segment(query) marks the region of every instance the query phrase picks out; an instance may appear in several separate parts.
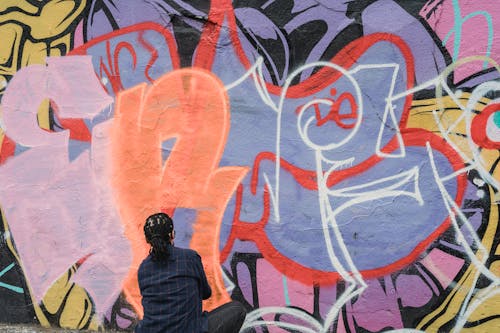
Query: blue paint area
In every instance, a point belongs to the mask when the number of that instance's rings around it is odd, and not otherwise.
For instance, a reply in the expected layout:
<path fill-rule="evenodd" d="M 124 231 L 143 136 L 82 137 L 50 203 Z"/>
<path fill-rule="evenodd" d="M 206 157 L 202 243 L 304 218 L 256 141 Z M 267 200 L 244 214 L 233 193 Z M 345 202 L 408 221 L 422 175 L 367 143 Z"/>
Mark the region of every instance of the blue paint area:
<path fill-rule="evenodd" d="M 163 34 L 155 30 L 145 30 L 143 31 L 135 31 L 113 37 L 108 40 L 92 46 L 87 50 L 87 54 L 92 56 L 92 63 L 97 76 L 110 96 L 114 97 L 115 93 L 110 80 L 118 80 L 122 91 L 143 83 L 150 84 L 155 80 L 174 69 L 172 62 L 171 51 Z M 112 104 L 110 107 L 104 109 L 87 124 L 90 130 L 96 125 L 112 118 L 114 107 Z M 145 47 L 154 47 L 154 51 L 158 53 L 156 59 L 152 52 Z M 108 59 L 114 59 L 116 55 L 117 62 L 108 63 Z M 126 45 L 131 48 L 119 48 L 118 45 Z M 108 54 L 107 48 L 108 46 L 111 54 Z M 136 63 L 134 64 L 134 55 Z M 133 50 L 133 55 L 130 50 Z"/>
<path fill-rule="evenodd" d="M 300 131 L 305 128 L 307 120 L 315 117 L 313 108 L 306 109 L 303 118 L 299 119 L 296 110 L 315 98 L 337 99 L 341 93 L 349 94 L 356 100 L 358 115 L 362 120 L 358 129 L 343 128 L 332 120 L 319 127 L 315 119 L 309 127 L 308 138 L 317 146 L 340 145 L 321 151 L 324 157 L 333 161 L 351 160 L 353 167 L 376 155 L 378 151 L 394 139 L 398 133 L 397 127 L 403 115 L 405 99 L 400 98 L 391 102 L 395 120 L 384 115 L 387 110 L 387 97 L 407 91 L 406 60 L 398 47 L 391 42 L 382 41 L 374 44 L 356 59 L 352 69 L 359 65 L 373 66 L 341 76 L 322 89 L 301 97 L 285 98 L 280 116 L 264 102 L 251 78 L 228 91 L 231 108 L 231 127 L 220 166 L 253 166 L 261 153 L 277 154 L 295 169 L 315 174 L 318 166 L 314 149 L 306 143 Z M 376 165 L 342 180 L 331 190 L 363 185 L 370 182 L 390 177 L 417 167 L 419 171 L 418 186 L 423 199 L 423 204 L 408 196 L 398 195 L 364 200 L 362 204 L 349 204 L 346 198 L 330 197 L 326 204 L 337 210 L 335 218 L 341 229 L 343 240 L 355 263 L 362 269 L 374 269 L 388 265 L 407 255 L 439 226 L 448 215 L 429 164 L 426 149 L 422 147 L 400 146 L 391 153 L 402 157 L 384 159 Z M 247 223 L 255 223 L 262 219 L 264 210 L 263 195 L 268 179 L 271 193 L 275 193 L 280 203 L 279 207 L 271 203 L 271 215 L 264 230 L 273 247 L 281 254 L 304 266 L 324 271 L 334 271 L 327 249 L 331 246 L 337 254 L 341 252 L 340 244 L 327 244 L 326 234 L 331 233 L 331 227 L 323 225 L 317 191 L 303 187 L 294 174 L 271 158 L 258 164 L 256 194 L 250 191 L 251 173 L 242 181 L 243 189 L 242 203 L 239 219 Z M 137 32 L 125 34 L 109 39 L 110 50 L 115 50 L 119 43 L 128 43 L 134 46 L 138 62 L 135 66 L 129 50 L 123 48 L 117 57 L 117 68 L 127 68 L 119 76 L 124 89 L 149 81 L 144 72 L 151 55 L 138 40 Z M 227 47 L 218 47 L 212 70 L 225 84 L 230 84 L 245 75 L 246 71 L 232 49 Z M 172 70 L 170 51 L 161 34 L 155 31 L 146 31 L 142 37 L 159 50 L 160 56 L 149 73 L 153 79 Z M 196 217 L 196 211 L 177 208 L 174 218 L 176 225 L 178 246 L 188 247 L 193 233 L 192 226 Z M 227 242 L 234 219 L 236 201 L 233 195 L 229 202 L 224 215 L 220 232 L 221 246 Z M 109 82 L 112 78 L 101 72 L 101 62 L 107 59 L 105 42 L 89 48 L 97 74 L 108 80 L 107 89 L 112 94 Z M 447 175 L 452 171 L 448 161 L 439 152 L 435 152 L 440 174 Z M 162 142 L 162 157 L 164 162 L 171 153 L 175 139 Z M 231 44 L 227 29 L 221 29 L 220 45 Z M 447 189 L 453 198 L 457 190 L 453 182 L 448 182 Z M 401 223 L 409 216 L 416 217 L 402 228 Z M 270 99 L 277 105 L 280 97 L 271 95 Z M 319 166 L 324 171 L 332 166 L 324 163 Z M 414 184 L 410 183 L 401 185 L 400 189 Z M 341 113 L 348 112 L 344 103 Z M 104 63 L 110 69 L 112 64 Z M 372 187 L 366 190 L 380 190 Z M 334 88 L 338 95 L 331 93 Z M 382 187 L 391 184 L 378 184 Z M 404 189 L 409 192 L 415 189 Z"/>
<path fill-rule="evenodd" d="M 308 120 L 313 119 L 308 128 L 308 139 L 320 148 L 333 144 L 338 146 L 322 150 L 322 155 L 332 161 L 352 160 L 343 169 L 356 166 L 371 158 L 397 137 L 399 123 L 403 117 L 405 98 L 400 98 L 391 102 L 394 120 L 384 114 L 388 109 L 387 98 L 407 90 L 406 61 L 398 47 L 386 40 L 374 44 L 358 58 L 354 66 L 367 65 L 372 67 L 355 70 L 351 75 L 343 75 L 321 90 L 299 98 L 285 98 L 281 117 L 263 102 L 252 80 L 247 80 L 229 92 L 231 104 L 231 126 L 221 165 L 256 166 L 258 175 L 256 193 L 251 192 L 251 171 L 242 182 L 243 187 L 242 204 L 238 219 L 247 223 L 255 223 L 262 219 L 264 210 L 263 196 L 267 178 L 271 193 L 275 193 L 279 203 L 279 208 L 271 202 L 271 212 L 264 230 L 272 246 L 282 255 L 303 266 L 327 272 L 336 271 L 327 248 L 332 248 L 344 266 L 348 264 L 342 248 L 344 246 L 359 270 L 383 268 L 407 256 L 442 224 L 449 215 L 436 183 L 426 146 L 398 145 L 390 152 L 391 158 L 385 158 L 361 171 L 354 172 L 350 177 L 337 178 L 340 182 L 328 189 L 332 191 L 352 187 L 361 189 L 351 190 L 350 197 L 327 195 L 327 202 L 322 203 L 334 211 L 333 217 L 339 226 L 343 245 L 334 237 L 331 223 L 322 221 L 318 190 L 305 188 L 299 181 L 308 181 L 316 188 L 316 151 L 304 139 L 299 130 L 305 128 Z M 318 127 L 314 108 L 307 108 L 301 120 L 295 111 L 315 98 L 337 98 L 342 92 L 355 97 L 361 122 L 358 129 L 343 128 L 332 120 Z M 221 53 L 216 59 L 213 70 L 230 84 L 244 69 L 221 48 Z M 236 201 L 233 196 L 228 205 L 222 222 L 221 243 L 225 244 L 234 219 Z M 433 146 L 439 176 L 449 175 L 453 170 L 447 158 Z M 276 166 L 276 158 L 266 159 L 255 165 L 256 160 L 263 151 L 280 155 L 283 163 Z M 418 169 L 418 175 L 406 181 L 389 179 L 413 169 Z M 309 179 L 298 179 L 286 164 L 290 164 L 293 169 L 310 173 Z M 444 185 L 452 198 L 457 194 L 456 182 L 450 181 Z M 333 164 L 324 162 L 320 166 L 323 172 L 327 171 Z M 373 185 L 365 185 L 384 179 L 388 179 Z M 411 196 L 421 195 L 422 202 Z M 234 71 L 225 70 L 229 64 Z M 356 204 L 354 197 L 362 200 Z M 384 196 L 377 195 L 384 189 Z M 332 89 L 338 94 L 332 97 Z"/>
<path fill-rule="evenodd" d="M 173 70 L 172 60 L 170 54 L 170 50 L 164 36 L 160 32 L 153 30 L 146 30 L 142 32 L 133 31 L 129 33 L 116 36 L 109 39 L 110 58 L 114 59 L 116 56 L 117 62 L 108 63 L 108 57 L 107 46 L 106 42 L 99 43 L 89 48 L 87 54 L 92 55 L 92 60 L 95 71 L 101 79 L 105 78 L 106 82 L 105 86 L 109 95 L 113 96 L 114 92 L 111 88 L 111 80 L 117 75 L 119 75 L 120 82 L 125 90 L 144 82 L 151 83 L 150 79 L 155 80 L 164 74 Z M 153 46 L 159 57 L 155 60 L 150 50 L 144 45 Z M 118 45 L 127 45 L 131 48 L 119 48 Z M 101 66 L 104 66 L 110 75 L 108 76 Z M 147 72 L 146 67 L 151 66 Z M 140 43 L 141 37 L 144 42 Z M 134 55 L 136 63 L 134 64 Z M 134 54 L 129 50 L 133 50 Z"/>
<path fill-rule="evenodd" d="M 197 214 L 196 210 L 184 208 L 177 208 L 174 213 L 172 217 L 174 222 L 174 227 L 176 235 L 175 240 L 175 245 L 182 248 L 188 248 L 193 235 L 193 225 L 195 222 Z"/>
<path fill-rule="evenodd" d="M 164 163 L 168 158 L 170 154 L 171 153 L 176 141 L 176 138 L 172 138 L 165 141 L 163 141 L 161 147 L 162 159 Z"/>
<path fill-rule="evenodd" d="M 14 155 L 16 156 L 30 149 L 30 147 L 27 147 L 22 145 L 18 143 L 16 143 L 15 148 L 15 150 Z"/>
<path fill-rule="evenodd" d="M 69 140 L 68 149 L 70 162 L 71 162 L 77 159 L 82 153 L 86 151 L 89 152 L 91 143 L 89 142 L 80 141 L 76 140 Z"/>

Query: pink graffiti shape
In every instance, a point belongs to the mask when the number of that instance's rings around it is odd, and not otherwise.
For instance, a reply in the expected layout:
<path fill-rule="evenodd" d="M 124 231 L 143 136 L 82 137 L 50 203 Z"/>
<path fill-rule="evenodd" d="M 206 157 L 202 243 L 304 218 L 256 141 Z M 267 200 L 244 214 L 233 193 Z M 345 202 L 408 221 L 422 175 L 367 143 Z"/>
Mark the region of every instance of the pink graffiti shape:
<path fill-rule="evenodd" d="M 115 210 L 107 181 L 109 177 L 107 166 L 107 122 L 96 126 L 93 131 L 91 151 L 86 151 L 70 162 L 68 153 L 69 131 L 53 133 L 42 130 L 38 125 L 36 116 L 38 107 L 43 100 L 49 98 L 56 104 L 60 118 L 92 118 L 112 101 L 99 84 L 88 56 L 77 56 L 64 58 L 49 58 L 46 65 L 35 65 L 21 69 L 10 82 L 4 96 L 2 108 L 7 135 L 18 144 L 25 146 L 27 150 L 9 159 L 0 169 L 0 201 L 17 248 L 26 277 L 36 300 L 40 300 L 55 280 L 76 262 L 88 256 L 88 258 L 75 274 L 73 281 L 86 288 L 95 303 L 97 312 L 102 315 L 112 304 L 120 292 L 122 280 L 129 268 L 131 255 L 128 242 L 123 236 L 122 227 Z"/>

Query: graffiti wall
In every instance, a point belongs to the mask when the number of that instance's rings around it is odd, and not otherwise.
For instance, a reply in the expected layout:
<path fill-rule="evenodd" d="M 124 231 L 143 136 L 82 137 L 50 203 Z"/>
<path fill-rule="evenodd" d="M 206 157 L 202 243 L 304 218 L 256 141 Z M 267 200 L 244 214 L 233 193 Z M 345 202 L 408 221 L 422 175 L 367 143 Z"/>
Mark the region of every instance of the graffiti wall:
<path fill-rule="evenodd" d="M 5 0 L 0 2 L 0 322 L 82 329 L 131 331 L 143 315 L 137 280 L 138 266 L 149 250 L 141 232 L 145 217 L 160 210 L 173 215 L 177 233 L 176 246 L 193 248 L 201 255 L 214 295 L 203 305 L 208 311 L 234 298 L 244 304 L 248 314 L 241 332 L 492 332 L 500 330 L 500 233 L 499 226 L 500 176 L 500 8 L 495 1 L 426 0 L 191 0 Z"/>

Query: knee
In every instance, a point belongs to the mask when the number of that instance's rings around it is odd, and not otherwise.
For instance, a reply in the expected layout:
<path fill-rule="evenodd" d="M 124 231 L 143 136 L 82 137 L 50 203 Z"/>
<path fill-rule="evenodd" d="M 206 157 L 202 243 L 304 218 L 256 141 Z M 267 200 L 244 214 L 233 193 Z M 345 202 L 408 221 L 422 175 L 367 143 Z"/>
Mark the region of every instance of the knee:
<path fill-rule="evenodd" d="M 246 317 L 247 312 L 246 311 L 245 307 L 240 302 L 234 301 L 232 302 L 234 302 L 235 314 L 240 322 L 243 323 Z"/>

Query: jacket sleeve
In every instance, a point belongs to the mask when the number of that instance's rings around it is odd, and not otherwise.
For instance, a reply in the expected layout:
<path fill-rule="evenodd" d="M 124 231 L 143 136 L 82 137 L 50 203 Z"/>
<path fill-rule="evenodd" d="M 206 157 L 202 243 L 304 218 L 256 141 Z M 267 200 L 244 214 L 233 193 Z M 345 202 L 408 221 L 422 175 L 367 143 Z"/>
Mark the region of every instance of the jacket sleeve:
<path fill-rule="evenodd" d="M 206 275 L 201 261 L 201 258 L 197 253 L 196 260 L 200 277 L 200 293 L 202 297 L 203 301 L 211 297 L 212 293 L 210 285 L 208 283 Z"/>

